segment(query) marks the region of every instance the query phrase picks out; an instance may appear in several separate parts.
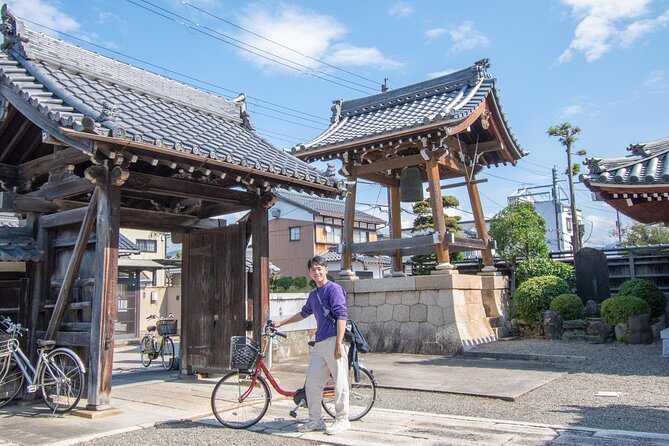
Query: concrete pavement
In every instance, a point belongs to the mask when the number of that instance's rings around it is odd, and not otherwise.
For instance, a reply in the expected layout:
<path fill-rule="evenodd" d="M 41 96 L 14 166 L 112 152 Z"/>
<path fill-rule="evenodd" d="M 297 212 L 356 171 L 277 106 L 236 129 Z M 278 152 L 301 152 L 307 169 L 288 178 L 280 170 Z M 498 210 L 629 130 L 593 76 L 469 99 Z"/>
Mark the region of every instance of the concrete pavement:
<path fill-rule="evenodd" d="M 212 416 L 209 400 L 216 378 L 200 379 L 179 376 L 177 372 L 167 372 L 153 366 L 139 373 L 131 364 L 139 355 L 130 347 L 118 351 L 112 398 L 115 414 L 94 419 L 88 419 L 73 415 L 53 417 L 39 400 L 35 405 L 18 404 L 0 410 L 0 445 L 71 445 L 94 438 L 151 427 L 157 424 L 177 420 L 195 420 L 205 425 L 223 429 Z M 374 408 L 363 420 L 353 423 L 351 430 L 334 437 L 327 436 L 320 432 L 301 434 L 296 431 L 296 421 L 288 416 L 288 411 L 294 407 L 291 401 L 277 398 L 277 393 L 273 391 L 274 399 L 266 417 L 252 429 L 270 434 L 311 440 L 323 444 L 354 445 L 444 444 L 471 445 L 498 445 L 502 444 L 523 445 L 557 444 L 600 445 L 608 444 L 655 445 L 669 445 L 669 435 L 550 426 L 515 422 Z M 477 382 L 496 373 L 522 374 L 520 370 L 509 369 L 498 361 L 487 363 L 442 362 L 445 358 L 404 355 L 370 355 L 365 356 L 365 363 L 374 370 L 381 385 L 415 388 L 428 383 L 430 388 L 451 386 L 449 379 L 453 370 L 461 369 L 459 378 L 478 376 Z M 304 380 L 303 358 L 275 365 L 274 371 L 285 389 L 298 388 Z M 562 372 L 548 369 L 534 370 L 545 380 Z M 304 408 L 298 416 L 307 417 Z"/>

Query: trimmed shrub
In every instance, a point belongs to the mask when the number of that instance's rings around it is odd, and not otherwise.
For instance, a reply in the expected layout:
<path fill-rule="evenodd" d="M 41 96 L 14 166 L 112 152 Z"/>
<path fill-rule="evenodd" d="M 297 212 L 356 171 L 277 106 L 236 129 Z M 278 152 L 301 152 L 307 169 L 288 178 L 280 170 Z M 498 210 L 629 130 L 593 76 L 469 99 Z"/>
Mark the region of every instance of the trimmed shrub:
<path fill-rule="evenodd" d="M 307 288 L 307 281 L 305 277 L 301 276 L 296 276 L 298 277 L 293 278 L 293 282 L 292 284 L 295 288 L 299 289 L 303 289 Z"/>
<path fill-rule="evenodd" d="M 293 278 L 290 276 L 285 276 L 275 280 L 275 285 L 277 290 L 281 289 L 282 290 L 288 290 L 293 284 Z"/>
<path fill-rule="evenodd" d="M 561 294 L 551 301 L 549 309 L 553 311 L 557 311 L 561 312 L 564 320 L 568 320 L 581 319 L 583 315 L 583 307 L 581 299 L 575 294 Z"/>
<path fill-rule="evenodd" d="M 618 294 L 618 296 L 634 296 L 642 299 L 649 304 L 651 317 L 655 318 L 665 314 L 667 301 L 665 296 L 654 283 L 643 279 L 633 279 L 623 283 L 620 287 Z"/>
<path fill-rule="evenodd" d="M 607 299 L 602 302 L 601 309 L 601 314 L 603 321 L 613 327 L 619 323 L 627 324 L 629 316 L 644 314 L 650 314 L 651 309 L 648 303 L 642 299 L 634 296 L 626 295 L 622 296 L 618 295 L 617 297 Z"/>
<path fill-rule="evenodd" d="M 543 276 L 530 278 L 521 284 L 516 290 L 513 296 L 514 303 L 518 317 L 528 321 L 541 321 L 544 313 L 549 307 L 552 300 L 559 295 L 570 293 L 570 288 L 565 280 L 556 276 Z"/>
<path fill-rule="evenodd" d="M 534 257 L 519 264 L 515 271 L 516 280 L 516 284 L 519 285 L 528 279 L 534 277 L 551 275 L 559 277 L 565 280 L 572 289 L 575 284 L 575 275 L 574 268 L 570 265 L 562 262 L 556 261 L 546 257 Z"/>

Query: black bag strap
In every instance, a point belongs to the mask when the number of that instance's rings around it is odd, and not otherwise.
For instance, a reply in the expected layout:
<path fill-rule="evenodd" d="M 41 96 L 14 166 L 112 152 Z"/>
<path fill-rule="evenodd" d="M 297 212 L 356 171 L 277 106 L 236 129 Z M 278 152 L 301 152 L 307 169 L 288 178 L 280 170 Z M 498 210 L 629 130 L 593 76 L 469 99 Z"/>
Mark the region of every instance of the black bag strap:
<path fill-rule="evenodd" d="M 317 297 L 325 318 L 332 321 L 335 325 L 336 327 L 336 320 L 332 314 L 331 315 L 331 310 L 326 310 L 326 309 L 322 302 L 319 292 L 318 288 L 315 289 Z"/>

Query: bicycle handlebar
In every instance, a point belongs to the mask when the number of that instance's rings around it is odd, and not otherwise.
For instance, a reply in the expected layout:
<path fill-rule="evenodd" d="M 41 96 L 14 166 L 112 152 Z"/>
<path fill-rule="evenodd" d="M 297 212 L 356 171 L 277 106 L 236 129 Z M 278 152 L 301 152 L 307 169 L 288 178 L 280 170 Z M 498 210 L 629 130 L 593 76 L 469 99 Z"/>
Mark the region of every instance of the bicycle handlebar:
<path fill-rule="evenodd" d="M 147 317 L 146 316 L 146 320 L 159 319 L 172 319 L 174 318 L 174 314 L 173 313 L 169 313 L 167 317 L 160 317 L 154 314 L 152 314 Z"/>
<path fill-rule="evenodd" d="M 273 337 L 278 335 L 279 336 L 285 338 L 287 338 L 287 334 L 283 332 L 278 331 L 277 328 L 275 328 L 272 320 L 268 320 L 266 324 L 265 323 L 265 327 L 264 331 L 267 336 Z"/>
<path fill-rule="evenodd" d="M 0 316 L 0 321 L 5 327 L 5 331 L 9 334 L 16 334 L 22 336 L 21 332 L 28 333 L 29 330 L 21 327 L 21 325 L 13 323 L 10 318 Z"/>

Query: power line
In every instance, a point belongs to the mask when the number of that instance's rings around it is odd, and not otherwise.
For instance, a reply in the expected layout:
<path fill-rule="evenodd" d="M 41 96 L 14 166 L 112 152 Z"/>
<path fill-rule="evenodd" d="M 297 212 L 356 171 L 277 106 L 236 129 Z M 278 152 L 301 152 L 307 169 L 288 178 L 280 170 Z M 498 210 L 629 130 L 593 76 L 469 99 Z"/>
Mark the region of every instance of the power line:
<path fill-rule="evenodd" d="M 342 68 L 316 58 L 310 56 L 292 48 L 282 44 L 234 23 L 185 1 L 182 1 L 183 4 L 199 11 L 214 18 L 262 39 L 266 41 L 288 50 L 306 58 L 320 63 L 324 65 L 335 69 L 356 77 L 370 82 L 379 86 L 383 85 L 378 82 Z"/>
<path fill-rule="evenodd" d="M 312 68 L 308 66 L 286 58 L 254 46 L 235 38 L 208 27 L 200 25 L 185 17 L 154 4 L 146 0 L 140 0 L 158 10 L 152 9 L 138 3 L 133 0 L 126 0 L 127 2 L 166 19 L 181 25 L 188 26 L 187 21 L 196 27 L 188 27 L 195 31 L 229 45 L 285 67 L 308 75 L 364 94 L 369 94 L 369 91 L 375 91 L 371 87 L 327 73 Z M 335 81 L 323 76 L 328 76 L 334 79 L 352 84 L 348 85 Z M 368 89 L 367 91 L 356 88 L 350 85 L 355 85 Z M 179 22 L 176 18 L 177 18 L 186 22 Z M 167 14 L 174 16 L 170 18 Z M 166 14 L 159 12 L 164 11 Z M 201 30 L 206 29 L 208 32 Z"/>

